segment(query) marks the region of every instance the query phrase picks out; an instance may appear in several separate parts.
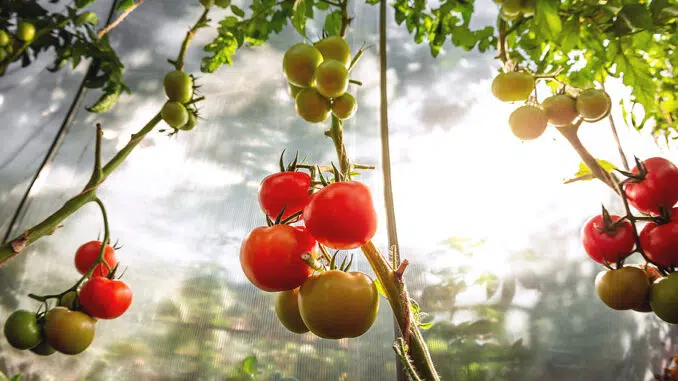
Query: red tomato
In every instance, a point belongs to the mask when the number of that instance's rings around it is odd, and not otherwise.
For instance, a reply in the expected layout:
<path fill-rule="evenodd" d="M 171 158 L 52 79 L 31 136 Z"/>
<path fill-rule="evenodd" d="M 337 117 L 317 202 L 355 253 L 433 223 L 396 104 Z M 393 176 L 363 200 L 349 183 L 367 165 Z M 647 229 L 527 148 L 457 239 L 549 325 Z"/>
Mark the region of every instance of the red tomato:
<path fill-rule="evenodd" d="M 671 209 L 671 218 L 670 222 L 660 225 L 654 222 L 649 222 L 643 229 L 639 235 L 641 246 L 648 258 L 657 264 L 666 267 L 678 265 L 678 208 Z"/>
<path fill-rule="evenodd" d="M 624 191 L 630 204 L 643 213 L 650 213 L 659 214 L 660 205 L 664 205 L 668 209 L 672 208 L 678 200 L 678 168 L 672 162 L 660 157 L 654 157 L 644 161 L 644 164 L 647 169 L 647 173 L 644 179 L 637 182 L 632 182 L 625 184 Z M 631 172 L 638 175 L 638 169 L 636 166 Z"/>
<path fill-rule="evenodd" d="M 306 226 L 309 232 L 320 243 L 330 248 L 337 249 L 352 249 L 362 246 L 372 239 L 377 230 L 377 215 L 374 208 L 370 190 L 364 183 L 352 181 L 353 182 L 339 182 L 330 184 L 314 194 L 303 212 Z"/>
<path fill-rule="evenodd" d="M 316 240 L 310 235 L 304 227 L 297 227 L 286 225 L 276 225 L 269 227 L 259 227 L 253 230 L 243 241 L 240 251 L 240 260 L 242 268 L 246 276 L 252 284 L 262 290 L 272 292 L 292 290 L 298 287 L 310 276 L 313 271 L 301 258 L 302 254 L 309 253 L 315 255 Z"/>
<path fill-rule="evenodd" d="M 605 227 L 602 215 L 597 215 L 589 220 L 585 225 L 582 231 L 582 242 L 585 250 L 590 257 L 595 261 L 602 264 L 606 262 L 613 264 L 620 260 L 625 258 L 632 252 L 635 243 L 632 225 L 627 221 L 610 231 L 599 230 Z M 612 223 L 620 220 L 621 216 L 611 215 Z"/>
<path fill-rule="evenodd" d="M 259 202 L 261 207 L 268 216 L 272 219 L 276 218 L 283 208 L 285 208 L 284 219 L 302 210 L 309 201 L 311 184 L 311 179 L 310 175 L 304 172 L 281 172 L 267 176 L 262 182 L 259 192 Z"/>
<path fill-rule="evenodd" d="M 133 294 L 129 286 L 121 280 L 113 280 L 102 277 L 94 277 L 87 281 L 82 287 L 80 291 L 79 298 L 80 305 L 85 312 L 94 318 L 103 319 L 113 319 L 122 315 L 131 305 Z"/>
<path fill-rule="evenodd" d="M 99 255 L 102 243 L 101 241 L 91 241 L 84 244 L 77 249 L 75 256 L 75 265 L 77 270 L 82 274 L 86 274 L 96 261 Z M 112 270 L 118 263 L 114 249 L 107 244 L 104 254 L 104 259 Z M 103 264 L 99 264 L 92 273 L 92 277 L 97 276 L 106 276 L 109 272 Z"/>

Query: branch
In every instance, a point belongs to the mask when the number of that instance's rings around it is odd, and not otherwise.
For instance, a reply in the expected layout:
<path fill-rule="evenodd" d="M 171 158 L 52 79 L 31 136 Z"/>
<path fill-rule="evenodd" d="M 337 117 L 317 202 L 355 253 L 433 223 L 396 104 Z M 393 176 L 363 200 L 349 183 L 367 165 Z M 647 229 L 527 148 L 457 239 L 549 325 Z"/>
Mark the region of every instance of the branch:
<path fill-rule="evenodd" d="M 97 34 L 98 38 L 100 39 L 109 32 L 116 27 L 133 11 L 146 0 L 138 0 L 138 2 L 128 8 L 124 11 L 112 22 L 100 30 Z"/>
<path fill-rule="evenodd" d="M 206 8 L 196 23 L 190 28 L 185 37 L 176 61 L 173 63 L 177 70 L 183 70 L 184 64 L 184 60 L 187 49 L 191 41 L 198 29 L 199 29 L 208 21 L 207 16 L 209 12 L 210 8 Z"/>

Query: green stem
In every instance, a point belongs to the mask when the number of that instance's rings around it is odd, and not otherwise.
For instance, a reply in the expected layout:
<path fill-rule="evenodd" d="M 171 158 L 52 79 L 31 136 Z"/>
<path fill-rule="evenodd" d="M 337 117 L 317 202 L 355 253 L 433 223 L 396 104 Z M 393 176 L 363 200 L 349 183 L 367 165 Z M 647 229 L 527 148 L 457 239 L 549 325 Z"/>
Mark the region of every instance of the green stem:
<path fill-rule="evenodd" d="M 196 33 L 199 28 L 207 21 L 207 16 L 209 12 L 210 8 L 206 8 L 198 20 L 189 30 L 186 35 L 182 43 L 176 62 L 174 63 L 177 70 L 183 70 L 184 66 L 184 61 L 188 46 L 189 46 L 190 42 Z"/>
<path fill-rule="evenodd" d="M 416 372 L 412 363 L 407 354 L 407 346 L 402 338 L 398 338 L 392 347 L 400 359 L 403 365 L 407 371 L 411 381 L 422 381 Z"/>
<path fill-rule="evenodd" d="M 350 167 L 351 167 L 344 143 L 343 142 L 343 122 L 332 114 L 331 127 L 328 135 L 333 141 L 339 162 L 340 166 L 339 167 L 340 173 L 345 176 L 345 178 L 349 179 Z"/>

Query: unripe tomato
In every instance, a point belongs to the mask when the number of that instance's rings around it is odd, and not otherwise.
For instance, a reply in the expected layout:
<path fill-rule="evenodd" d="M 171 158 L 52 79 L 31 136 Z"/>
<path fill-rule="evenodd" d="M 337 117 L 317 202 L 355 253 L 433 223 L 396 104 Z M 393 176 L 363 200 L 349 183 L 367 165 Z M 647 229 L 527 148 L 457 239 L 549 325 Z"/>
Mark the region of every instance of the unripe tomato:
<path fill-rule="evenodd" d="M 658 279 L 653 285 L 650 295 L 650 306 L 652 307 L 652 311 L 662 320 L 672 324 L 678 324 L 678 273 L 674 272 L 667 277 Z"/>
<path fill-rule="evenodd" d="M 228 8 L 231 4 L 231 0 L 215 0 L 215 5 L 222 8 Z"/>
<path fill-rule="evenodd" d="M 288 82 L 288 90 L 290 95 L 292 99 L 296 99 L 296 97 L 304 88 L 296 86 L 291 83 Z"/>
<path fill-rule="evenodd" d="M 44 329 L 45 340 L 56 350 L 64 354 L 73 355 L 80 353 L 87 349 L 94 339 L 95 333 L 96 320 L 81 311 L 71 311 L 63 307 L 56 307 L 46 313 Z M 96 279 L 104 279 L 102 278 L 93 278 Z"/>
<path fill-rule="evenodd" d="M 530 105 L 524 105 L 513 111 L 509 118 L 509 124 L 514 135 L 522 140 L 532 140 L 541 136 L 544 132 L 547 126 L 547 119 L 546 115 L 542 109 L 538 107 Z"/>
<path fill-rule="evenodd" d="M 328 119 L 330 115 L 331 107 L 330 101 L 318 92 L 318 90 L 314 88 L 304 88 L 297 96 L 295 100 L 295 108 L 299 116 L 306 121 L 312 123 L 317 123 L 322 122 Z"/>
<path fill-rule="evenodd" d="M 70 310 L 75 310 L 76 308 L 76 301 L 78 296 L 78 292 L 76 291 L 69 291 L 69 292 L 63 295 L 60 299 L 57 306 L 61 306 L 66 308 Z"/>
<path fill-rule="evenodd" d="M 642 305 L 648 296 L 650 285 L 649 279 L 644 271 L 636 267 L 628 266 L 613 270 L 606 270 L 601 272 L 596 276 L 595 283 L 596 290 L 601 300 L 612 309 L 619 310 L 628 310 Z"/>
<path fill-rule="evenodd" d="M 30 349 L 30 351 L 38 355 L 43 356 L 49 356 L 55 353 L 57 351 L 46 341 L 48 340 L 43 339 L 37 346 Z"/>
<path fill-rule="evenodd" d="M 583 246 L 588 255 L 595 261 L 602 264 L 608 263 L 614 264 L 630 255 L 635 245 L 635 239 L 632 226 L 628 221 L 608 231 L 600 229 L 605 229 L 605 223 L 602 215 L 597 215 L 589 220 L 585 225 L 582 231 L 581 235 Z M 622 217 L 614 215 L 610 215 L 611 219 L 613 223 L 619 221 Z"/>
<path fill-rule="evenodd" d="M 347 68 L 351 60 L 351 52 L 349 44 L 344 39 L 339 36 L 330 36 L 313 44 L 321 53 L 325 61 L 330 60 L 336 60 L 343 63 Z"/>
<path fill-rule="evenodd" d="M 586 89 L 576 98 L 576 107 L 578 114 L 580 114 L 584 120 L 591 122 L 597 121 L 609 115 L 611 108 L 611 100 L 608 94 L 604 90 L 594 89 Z"/>
<path fill-rule="evenodd" d="M 179 70 L 175 70 L 166 74 L 163 81 L 164 86 L 164 90 L 168 98 L 172 101 L 176 101 L 183 104 L 190 101 L 193 95 L 193 82 L 190 76 L 184 72 Z"/>
<path fill-rule="evenodd" d="M 91 279 L 84 283 L 79 293 L 79 299 L 80 307 L 92 317 L 100 319 L 114 319 L 122 315 L 130 307 L 133 297 L 132 289 L 124 281 L 98 277 Z"/>
<path fill-rule="evenodd" d="M 323 61 L 317 68 L 314 75 L 314 79 L 316 87 L 319 93 L 328 98 L 337 98 L 346 92 L 349 82 L 349 77 L 348 70 L 342 62 L 332 59 Z"/>
<path fill-rule="evenodd" d="M 299 310 L 298 298 L 299 288 L 295 288 L 295 289 L 278 293 L 275 302 L 275 310 L 278 317 L 283 326 L 293 333 L 304 333 L 309 331 L 302 319 Z"/>
<path fill-rule="evenodd" d="M 213 4 L 214 6 L 214 0 L 199 0 L 202 5 L 206 8 L 210 8 Z"/>
<path fill-rule="evenodd" d="M 536 9 L 536 0 L 523 0 L 521 6 L 521 13 L 525 16 L 530 16 L 534 14 Z"/>
<path fill-rule="evenodd" d="M 6 50 L 5 49 L 0 47 L 0 63 L 8 58 L 8 54 Z"/>
<path fill-rule="evenodd" d="M 339 97 L 334 99 L 331 108 L 333 114 L 338 118 L 342 120 L 348 119 L 353 116 L 357 109 L 357 103 L 356 99 L 350 93 L 345 93 Z"/>
<path fill-rule="evenodd" d="M 166 102 L 161 111 L 161 115 L 163 119 L 166 123 L 172 127 L 177 128 L 184 126 L 188 122 L 189 118 L 189 114 L 185 106 L 178 102 L 173 101 Z"/>
<path fill-rule="evenodd" d="M 641 246 L 644 252 L 650 260 L 660 266 L 669 267 L 678 266 L 678 208 L 671 209 L 671 218 L 670 222 L 660 225 L 654 222 L 648 222 L 639 235 Z"/>
<path fill-rule="evenodd" d="M 35 38 L 36 30 L 34 25 L 28 22 L 24 21 L 19 21 L 17 25 L 17 29 L 16 34 L 17 38 L 23 41 L 28 42 L 32 41 Z"/>
<path fill-rule="evenodd" d="M 648 264 L 646 265 L 633 265 L 639 268 L 645 272 L 647 276 L 650 283 L 650 291 L 647 297 L 642 304 L 632 309 L 635 311 L 647 313 L 648 312 L 652 312 L 652 309 L 649 300 L 652 290 L 651 290 L 654 283 L 657 279 L 662 278 L 661 274 L 657 268 Z"/>
<path fill-rule="evenodd" d="M 374 208 L 370 190 L 365 184 L 355 181 L 350 182 L 338 182 L 330 184 L 312 195 L 308 204 L 304 209 L 303 214 L 306 226 L 310 234 L 320 243 L 330 248 L 340 250 L 357 248 L 369 242 L 377 231 L 377 215 Z"/>
<path fill-rule="evenodd" d="M 243 240 L 240 251 L 240 261 L 243 271 L 250 282 L 256 287 L 264 291 L 274 292 L 291 290 L 298 287 L 310 276 L 313 271 L 301 258 L 302 254 L 309 253 L 315 257 L 316 241 L 305 228 L 286 225 L 274 225 L 270 227 L 259 227 L 255 229 Z"/>
<path fill-rule="evenodd" d="M 505 0 L 502 5 L 502 14 L 506 13 L 507 14 L 515 15 L 519 15 L 522 10 L 523 7 L 522 0 Z"/>
<path fill-rule="evenodd" d="M 546 114 L 549 122 L 555 126 L 566 126 L 573 122 L 578 115 L 575 99 L 568 95 L 563 94 L 559 94 L 546 98 L 542 103 L 542 108 Z"/>
<path fill-rule="evenodd" d="M 11 37 L 10 36 L 6 31 L 2 30 L 0 30 L 0 47 L 3 47 L 9 45 L 11 41 Z"/>
<path fill-rule="evenodd" d="M 4 333 L 9 344 L 13 347 L 22 350 L 30 349 L 38 345 L 41 340 L 41 331 L 35 314 L 29 311 L 23 310 L 17 310 L 10 315 L 7 319 L 4 326 Z"/>
<path fill-rule="evenodd" d="M 102 246 L 102 241 L 94 240 L 84 244 L 77 249 L 75 256 L 75 266 L 79 273 L 83 275 L 87 273 L 97 260 Z M 111 246 L 107 245 L 104 251 L 104 260 L 112 270 L 118 263 L 115 251 Z M 105 276 L 108 274 L 108 270 L 103 264 L 99 264 L 92 273 L 91 276 Z"/>
<path fill-rule="evenodd" d="M 642 162 L 646 168 L 647 172 L 643 180 L 633 181 L 629 182 L 624 185 L 624 191 L 630 204 L 635 208 L 644 213 L 659 214 L 661 205 L 668 209 L 672 208 L 678 200 L 678 168 L 670 161 L 660 157 L 653 157 Z M 639 174 L 639 170 L 636 165 L 631 172 L 634 174 Z"/>
<path fill-rule="evenodd" d="M 283 71 L 288 81 L 293 84 L 300 87 L 309 87 L 313 85 L 314 74 L 317 67 L 322 63 L 323 59 L 322 55 L 318 49 L 310 45 L 302 43 L 298 43 L 289 48 L 284 55 L 283 60 Z"/>
<path fill-rule="evenodd" d="M 300 211 L 308 204 L 310 197 L 311 183 L 311 179 L 310 175 L 304 172 L 282 172 L 267 176 L 262 182 L 260 187 L 258 200 L 262 209 L 271 219 L 275 219 L 279 215 L 284 207 L 285 211 L 282 217 L 283 220 Z"/>
<path fill-rule="evenodd" d="M 189 131 L 195 128 L 197 124 L 197 117 L 193 111 L 189 111 L 188 113 L 189 117 L 187 123 L 179 128 L 181 130 L 185 131 Z"/>
<path fill-rule="evenodd" d="M 504 4 L 500 10 L 500 15 L 503 20 L 508 21 L 514 21 L 520 18 L 521 15 L 520 11 L 514 11 L 511 7 L 507 7 L 505 2 Z"/>
<path fill-rule="evenodd" d="M 300 313 L 304 323 L 313 334 L 322 338 L 331 339 L 351 338 L 360 336 L 367 332 L 376 319 L 379 305 L 379 296 L 376 286 L 368 276 L 359 272 L 353 272 L 347 273 L 336 269 L 311 276 L 301 287 L 298 300 Z"/>
<path fill-rule="evenodd" d="M 529 73 L 523 72 L 510 72 L 497 75 L 492 82 L 492 92 L 497 99 L 506 102 L 521 101 L 527 99 L 534 89 L 535 83 L 534 78 Z"/>
<path fill-rule="evenodd" d="M 99 21 L 98 17 L 95 12 L 87 11 L 89 12 L 85 12 L 78 15 L 75 21 L 75 25 L 80 26 L 87 24 L 96 25 Z"/>

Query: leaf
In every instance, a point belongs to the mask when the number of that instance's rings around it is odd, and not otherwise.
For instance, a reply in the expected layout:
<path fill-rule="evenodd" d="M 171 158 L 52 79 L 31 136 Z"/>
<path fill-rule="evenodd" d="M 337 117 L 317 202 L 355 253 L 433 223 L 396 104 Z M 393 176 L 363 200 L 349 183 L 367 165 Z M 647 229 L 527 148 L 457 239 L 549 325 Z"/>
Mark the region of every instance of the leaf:
<path fill-rule="evenodd" d="M 101 113 L 105 112 L 109 110 L 118 102 L 120 94 L 122 91 L 122 86 L 119 84 L 113 84 L 109 89 L 105 89 L 103 95 L 91 106 L 86 108 L 88 112 L 97 113 Z"/>
<path fill-rule="evenodd" d="M 537 0 L 534 21 L 537 33 L 539 33 L 551 39 L 557 39 L 562 30 L 562 22 L 558 12 L 559 10 L 560 0 Z"/>
<path fill-rule="evenodd" d="M 341 27 L 342 21 L 342 15 L 340 10 L 336 10 L 328 15 L 326 17 L 324 25 L 324 30 L 327 32 L 328 36 L 332 36 L 339 35 Z"/>
<path fill-rule="evenodd" d="M 22 374 L 18 374 L 14 376 L 9 380 L 12 381 L 20 381 L 22 376 Z"/>
<path fill-rule="evenodd" d="M 646 110 L 651 110 L 655 103 L 656 85 L 652 76 L 650 63 L 645 59 L 636 51 L 629 50 L 619 53 L 615 61 L 617 74 L 622 74 L 623 83 L 633 89 L 633 96 L 638 102 L 642 104 Z"/>
<path fill-rule="evenodd" d="M 579 44 L 581 40 L 580 35 L 580 22 L 577 17 L 572 17 L 566 21 L 563 27 L 562 35 L 560 40 L 561 48 L 565 54 L 576 48 Z"/>
<path fill-rule="evenodd" d="M 116 11 L 124 11 L 135 5 L 135 4 L 134 0 L 121 0 L 116 9 Z"/>
<path fill-rule="evenodd" d="M 499 278 L 494 274 L 487 272 L 481 275 L 475 282 L 475 284 L 484 284 L 486 287 L 486 295 L 487 299 L 492 298 L 499 288 L 500 282 Z"/>
<path fill-rule="evenodd" d="M 245 17 L 245 11 L 243 10 L 239 7 L 235 5 L 231 5 L 231 10 L 233 14 L 242 18 Z"/>
<path fill-rule="evenodd" d="M 583 177 L 587 175 L 591 175 L 592 173 L 589 167 L 584 162 L 580 162 L 579 167 L 579 171 L 574 174 L 574 178 Z M 596 159 L 596 160 L 606 172 L 612 172 L 616 167 L 615 165 L 607 161 L 600 159 Z"/>
<path fill-rule="evenodd" d="M 650 29 L 654 27 L 652 14 L 646 6 L 641 4 L 626 4 L 616 16 L 632 29 Z"/>
<path fill-rule="evenodd" d="M 241 370 L 248 375 L 252 376 L 256 376 L 258 372 L 258 362 L 256 356 L 252 355 L 251 355 L 244 359 L 242 363 Z"/>
<path fill-rule="evenodd" d="M 385 297 L 387 297 L 387 296 L 383 287 L 378 279 L 374 279 L 374 283 L 376 287 L 379 294 Z"/>
<path fill-rule="evenodd" d="M 293 25 L 300 35 L 306 37 L 306 33 L 305 29 L 307 18 L 307 7 L 306 0 L 295 0 L 292 13 L 291 20 Z"/>
<path fill-rule="evenodd" d="M 75 5 L 77 9 L 83 8 L 97 0 L 75 0 Z"/>

